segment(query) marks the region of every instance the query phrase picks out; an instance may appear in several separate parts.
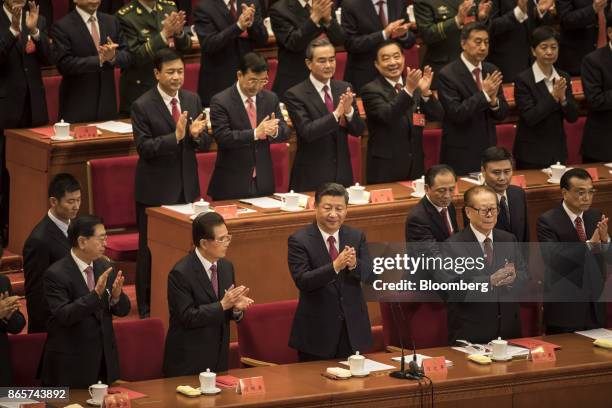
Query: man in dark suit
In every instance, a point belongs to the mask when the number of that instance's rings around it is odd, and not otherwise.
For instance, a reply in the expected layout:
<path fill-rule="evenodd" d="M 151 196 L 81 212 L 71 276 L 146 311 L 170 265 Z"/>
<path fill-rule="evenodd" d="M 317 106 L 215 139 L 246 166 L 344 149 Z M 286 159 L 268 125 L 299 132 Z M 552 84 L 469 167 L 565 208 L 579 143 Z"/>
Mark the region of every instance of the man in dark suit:
<path fill-rule="evenodd" d="M 460 58 L 444 67 L 439 74 L 439 98 L 445 111 L 440 162 L 448 164 L 461 176 L 479 170 L 481 153 L 487 148 L 496 145 L 496 122 L 504 119 L 508 112 L 508 105 L 504 97 L 502 87 L 502 76 L 495 66 L 484 61 L 488 53 L 488 29 L 481 23 L 470 23 L 463 28 L 461 36 L 461 44 L 463 51 Z"/>
<path fill-rule="evenodd" d="M 116 272 L 104 258 L 106 231 L 101 219 L 91 215 L 76 218 L 69 226 L 68 237 L 72 248 L 69 254 L 51 266 L 47 271 L 44 278 L 44 291 L 51 315 L 48 322 L 48 332 L 39 373 L 43 386 L 65 386 L 73 388 L 85 388 L 100 381 L 109 385 L 119 378 L 119 359 L 115 341 L 112 320 L 113 316 L 126 316 L 130 310 L 130 300 L 122 291 L 124 280 L 121 271 Z"/>
<path fill-rule="evenodd" d="M 130 114 L 132 103 L 156 85 L 156 80 L 153 74 L 155 56 L 158 51 L 168 48 L 174 48 L 183 54 L 192 49 L 191 37 L 184 32 L 184 27 L 186 23 L 186 15 L 184 11 L 177 11 L 174 1 L 166 0 L 132 0 L 116 12 L 134 62 L 129 68 L 122 70 L 120 80 L 120 113 L 126 116 Z"/>
<path fill-rule="evenodd" d="M 26 7 L 26 0 L 5 0 L 0 13 L 0 95 L 5 96 L 0 98 L 0 165 L 1 179 L 0 214 L 0 234 L 6 237 L 9 214 L 9 176 L 6 166 L 4 129 L 17 128 L 26 128 L 46 124 L 48 120 L 46 101 L 40 66 L 53 63 L 47 32 L 47 25 L 44 17 L 39 16 L 39 7 L 33 1 Z"/>
<path fill-rule="evenodd" d="M 211 121 L 218 149 L 215 167 L 209 186 L 208 193 L 214 200 L 223 200 L 272 195 L 275 190 L 273 166 L 269 143 L 287 142 L 290 132 L 281 113 L 277 96 L 273 93 L 263 89 L 268 80 L 268 68 L 265 58 L 255 53 L 248 53 L 242 57 L 235 85 L 214 96 L 211 103 Z"/>
<path fill-rule="evenodd" d="M 12 377 L 12 364 L 10 360 L 8 334 L 17 334 L 21 332 L 25 325 L 25 319 L 23 315 L 19 310 L 19 296 L 13 295 L 11 284 L 9 278 L 4 275 L 0 275 L 0 359 L 3 363 L 0 366 L 0 386 L 6 387 L 14 385 Z M 3 251 L 2 245 L 0 245 L 0 265 Z"/>
<path fill-rule="evenodd" d="M 48 193 L 50 208 L 48 212 L 34 228 L 25 242 L 23 250 L 26 304 L 28 313 L 28 333 L 47 332 L 46 326 L 49 315 L 48 307 L 45 301 L 43 286 L 44 275 L 50 265 L 65 257 L 70 252 L 70 244 L 67 238 L 70 221 L 77 216 L 81 202 L 81 188 L 77 180 L 71 174 L 61 173 L 53 178 L 48 189 Z"/>
<path fill-rule="evenodd" d="M 530 67 L 533 60 L 529 46 L 531 34 L 535 28 L 541 25 L 548 25 L 554 23 L 552 15 L 548 12 L 554 5 L 554 0 L 542 0 L 538 2 L 527 0 L 493 0 L 490 20 L 490 51 L 487 60 L 499 68 L 506 82 L 513 82 L 519 73 Z"/>
<path fill-rule="evenodd" d="M 416 38 L 410 30 L 416 24 L 407 22 L 406 5 L 404 1 L 398 0 L 371 1 L 353 0 L 343 0 L 341 22 L 346 35 L 345 48 L 348 54 L 344 79 L 353 85 L 355 91 L 360 95 L 362 86 L 377 78 L 377 74 L 373 62 L 376 58 L 376 51 L 379 44 L 388 39 L 395 39 L 405 49 L 411 48 L 416 43 Z"/>
<path fill-rule="evenodd" d="M 139 156 L 135 177 L 135 195 L 137 220 L 139 231 L 139 248 L 137 260 L 137 271 L 136 286 L 139 314 L 143 317 L 149 315 L 150 291 L 150 253 L 147 246 L 147 217 L 145 211 L 147 207 L 193 202 L 200 194 L 196 157 L 195 153 L 196 149 L 203 151 L 208 149 L 211 139 L 206 130 L 207 122 L 203 115 L 199 95 L 181 89 L 184 81 L 184 61 L 176 51 L 171 49 L 162 49 L 156 56 L 154 73 L 159 84 L 140 97 L 132 106 L 132 123 L 136 148 Z"/>
<path fill-rule="evenodd" d="M 440 271 L 440 279 L 447 282 L 479 283 L 488 287 L 486 291 L 454 291 L 449 294 L 448 303 L 448 322 L 449 344 L 453 345 L 459 338 L 474 343 L 486 343 L 498 337 L 506 339 L 521 337 L 520 305 L 514 299 L 525 280 L 524 263 L 514 236 L 509 233 L 495 228 L 498 210 L 496 193 L 487 186 L 474 186 L 464 193 L 466 212 L 470 222 L 469 226 L 451 236 L 446 242 L 445 255 L 453 258 L 466 256 L 476 261 L 477 267 L 459 274 L 452 270 Z"/>
<path fill-rule="evenodd" d="M 260 4 L 257 0 L 228 0 L 212 0 L 197 3 L 194 13 L 195 30 L 200 42 L 201 56 L 198 92 L 205 107 L 209 105 L 212 97 L 228 87 L 235 81 L 235 73 L 239 68 L 241 56 L 267 44 L 268 36 L 267 30 L 263 23 Z"/>
<path fill-rule="evenodd" d="M 335 11 L 332 0 L 277 0 L 269 10 L 271 24 L 275 37 L 278 50 L 278 64 L 276 76 L 272 90 L 283 100 L 287 90 L 308 78 L 309 72 L 304 62 L 306 48 L 310 42 L 324 34 L 334 46 L 344 45 L 345 38 L 344 33 L 336 19 Z"/>
<path fill-rule="evenodd" d="M 360 231 L 343 225 L 346 216 L 348 203 L 348 193 L 344 187 L 336 183 L 325 183 L 315 193 L 315 209 L 316 221 L 291 235 L 288 240 L 288 260 L 290 272 L 300 294 L 288 345 L 298 351 L 300 361 L 307 361 L 336 358 L 346 358 L 355 352 L 368 350 L 372 343 L 371 329 L 367 307 L 362 293 L 361 282 L 370 283 L 375 279 L 372 270 L 372 262 L 368 250 L 365 235 Z"/>
<path fill-rule="evenodd" d="M 414 11 L 417 26 L 423 42 L 426 46 L 426 51 L 422 63 L 423 67 L 429 65 L 437 76 L 442 67 L 458 58 L 461 52 L 460 39 L 462 28 L 470 22 L 475 20 L 486 22 L 491 10 L 491 1 L 480 1 L 476 7 L 474 0 L 415 0 L 414 5 Z M 435 78 L 432 89 L 438 89 L 438 83 Z"/>
<path fill-rule="evenodd" d="M 612 253 L 608 228 L 608 219 L 601 211 L 591 208 L 594 192 L 591 176 L 583 169 L 576 168 L 566 171 L 560 181 L 561 192 L 563 197 L 563 203 L 541 215 L 537 224 L 537 234 L 545 264 L 544 281 L 544 320 L 546 334 L 567 333 L 606 326 L 606 302 L 600 300 L 607 276 L 606 263 L 612 264 Z"/>
<path fill-rule="evenodd" d="M 129 66 L 131 58 L 122 35 L 120 24 L 116 17 L 97 11 L 100 1 L 76 0 L 77 6 L 74 10 L 54 24 L 51 33 L 55 46 L 58 69 L 62 76 L 58 118 L 71 123 L 111 120 L 117 117 L 116 93 L 114 75 L 114 67 L 125 68 Z"/>
<path fill-rule="evenodd" d="M 404 56 L 401 46 L 393 40 L 387 40 L 378 47 L 374 64 L 379 73 L 378 77 L 363 87 L 361 94 L 364 105 L 369 133 L 367 156 L 367 184 L 384 183 L 418 178 L 424 174 L 424 158 L 422 134 L 425 123 L 423 115 L 429 120 L 441 120 L 444 113 L 442 107 L 430 89 L 433 77 L 430 66 L 423 70 L 407 68 L 406 79 L 402 78 L 404 71 Z"/>
<path fill-rule="evenodd" d="M 567 163 L 567 138 L 564 128 L 565 121 L 572 123 L 578 120 L 578 108 L 572 92 L 571 77 L 566 73 L 555 69 L 554 64 L 557 60 L 558 52 L 558 34 L 552 27 L 544 26 L 534 30 L 531 36 L 531 50 L 536 59 L 535 63 L 529 68 L 518 75 L 515 82 L 515 98 L 519 116 L 514 147 L 518 169 L 542 169 L 558 162 Z"/>
<path fill-rule="evenodd" d="M 561 33 L 559 63 L 559 67 L 573 76 L 580 76 L 581 63 L 586 55 L 598 48 L 606 47 L 608 42 L 606 30 L 606 16 L 612 9 L 612 0 L 557 0 L 557 11 L 560 21 Z"/>
<path fill-rule="evenodd" d="M 612 11 L 607 14 L 607 28 L 608 46 L 600 48 L 586 55 L 582 63 L 582 69 L 581 76 L 584 93 L 589 109 L 587 115 L 582 142 L 582 155 L 584 163 L 607 162 L 612 161 L 612 147 L 609 141 L 609 136 L 612 132 L 612 88 L 612 72 L 609 68 L 612 63 Z"/>
<path fill-rule="evenodd" d="M 247 297 L 249 289 L 242 286 L 235 287 L 234 271 L 233 264 L 224 258 L 232 238 L 223 219 L 218 213 L 210 212 L 197 215 L 192 225 L 192 232 L 195 249 L 182 258 L 173 268 L 168 275 L 168 301 L 170 318 L 164 356 L 164 373 L 166 377 L 193 375 L 209 369 L 214 372 L 228 371 L 229 342 L 230 333 L 229 320 L 241 321 L 244 312 L 254 301 Z"/>
<path fill-rule="evenodd" d="M 353 184 L 353 177 L 348 146 L 347 135 L 360 136 L 365 129 L 365 125 L 359 114 L 350 83 L 332 79 L 335 71 L 335 49 L 328 40 L 321 38 L 311 42 L 306 52 L 306 63 L 311 73 L 309 78 L 289 90 L 286 95 L 286 103 L 297 137 L 297 150 L 290 178 L 290 188 L 297 192 L 314 190 L 323 183 L 333 181 L 346 186 Z"/>
<path fill-rule="evenodd" d="M 407 218 L 405 228 L 405 236 L 406 242 L 443 242 L 458 230 L 456 211 L 452 201 L 456 186 L 456 177 L 452 168 L 443 164 L 431 166 L 425 174 L 425 196 L 411 210 Z"/>

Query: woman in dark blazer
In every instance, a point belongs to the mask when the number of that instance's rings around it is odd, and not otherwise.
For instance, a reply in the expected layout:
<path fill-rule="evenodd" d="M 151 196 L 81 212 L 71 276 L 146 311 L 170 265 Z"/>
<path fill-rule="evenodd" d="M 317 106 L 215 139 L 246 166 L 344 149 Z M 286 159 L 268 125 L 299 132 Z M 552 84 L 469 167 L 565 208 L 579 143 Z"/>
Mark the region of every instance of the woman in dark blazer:
<path fill-rule="evenodd" d="M 19 310 L 19 301 L 17 296 L 13 296 L 11 285 L 9 278 L 4 275 L 0 275 L 0 362 L 0 386 L 9 386 L 13 385 L 11 364 L 10 359 L 8 339 L 8 333 L 17 334 L 21 332 L 25 325 L 25 319 Z M 2 251 L 0 246 L 0 259 Z"/>
<path fill-rule="evenodd" d="M 531 50 L 536 60 L 532 67 L 520 73 L 515 80 L 515 95 L 516 105 L 519 112 L 519 119 L 514 147 L 514 153 L 517 169 L 524 169 L 544 168 L 557 162 L 565 163 L 567 159 L 567 148 L 566 137 L 563 125 L 564 119 L 570 122 L 575 122 L 579 116 L 576 103 L 572 93 L 571 80 L 567 73 L 555 70 L 554 65 L 558 58 L 559 46 L 558 33 L 549 26 L 542 26 L 533 31 L 531 41 Z"/>

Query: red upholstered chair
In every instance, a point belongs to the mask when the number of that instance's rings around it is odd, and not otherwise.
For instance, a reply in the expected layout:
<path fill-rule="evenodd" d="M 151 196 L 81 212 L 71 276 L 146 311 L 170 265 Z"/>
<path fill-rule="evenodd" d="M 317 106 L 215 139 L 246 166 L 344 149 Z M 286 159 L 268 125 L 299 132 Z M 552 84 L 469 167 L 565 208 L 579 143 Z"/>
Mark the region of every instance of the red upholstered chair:
<path fill-rule="evenodd" d="M 14 384 L 16 386 L 40 386 L 40 381 L 36 377 L 38 367 L 43 352 L 46 339 L 46 333 L 35 333 L 31 334 L 8 335 L 9 343 L 10 363 L 12 368 Z M 4 365 L 6 362 L 2 362 Z"/>
<path fill-rule="evenodd" d="M 362 184 L 362 158 L 361 141 L 361 137 L 354 137 L 349 135 L 348 140 L 348 144 L 350 156 L 354 182 Z"/>
<path fill-rule="evenodd" d="M 500 124 L 496 126 L 497 146 L 506 148 L 509 152 L 513 152 L 513 147 L 516 134 L 516 125 L 512 124 Z"/>
<path fill-rule="evenodd" d="M 441 146 L 442 133 L 441 129 L 425 129 L 423 133 L 423 142 L 425 169 L 427 169 L 430 167 L 439 163 Z"/>
<path fill-rule="evenodd" d="M 52 124 L 58 122 L 59 91 L 59 87 L 61 82 L 61 76 L 56 75 L 54 76 L 43 76 L 43 83 L 45 90 L 45 94 L 48 111 L 49 123 Z"/>
<path fill-rule="evenodd" d="M 574 123 L 569 123 L 564 120 L 564 127 L 567 139 L 568 157 L 567 164 L 577 164 L 582 163 L 581 148 L 583 133 L 586 117 L 581 117 Z"/>
<path fill-rule="evenodd" d="M 53 13 L 53 17 L 54 21 L 57 21 L 66 15 L 69 11 L 69 2 L 65 0 L 52 0 Z M 51 22 L 47 22 L 47 27 L 51 27 Z"/>
<path fill-rule="evenodd" d="M 275 183 L 275 192 L 281 193 L 288 192 L 289 182 L 289 143 L 274 143 L 276 144 L 270 144 L 271 159 L 272 158 Z"/>
<path fill-rule="evenodd" d="M 138 232 L 134 232 L 136 227 L 136 221 L 134 191 L 135 170 L 138 159 L 137 155 L 90 160 L 87 165 L 90 211 L 103 218 L 107 229 L 115 229 L 121 231 L 108 234 L 106 255 L 113 260 L 135 262 L 138 248 Z"/>
<path fill-rule="evenodd" d="M 370 353 L 381 352 L 385 350 L 384 339 L 383 329 L 382 325 L 372 326 L 372 345 L 370 349 L 365 351 L 365 353 Z"/>
<path fill-rule="evenodd" d="M 248 366 L 264 366 L 294 363 L 298 361 L 298 352 L 288 346 L 290 331 L 297 305 L 297 300 L 289 300 L 264 304 L 256 304 L 250 307 L 243 320 L 237 325 L 238 333 L 238 341 L 242 363 Z"/>
<path fill-rule="evenodd" d="M 417 348 L 423 348 L 443 346 L 448 345 L 447 316 L 446 304 L 442 302 L 396 302 L 392 303 L 380 302 L 380 306 L 385 346 L 400 346 L 400 335 L 405 348 L 412 348 L 412 341 Z"/>
<path fill-rule="evenodd" d="M 334 79 L 338 80 L 342 80 L 344 78 L 345 74 L 345 70 L 347 58 L 347 52 L 343 51 L 344 52 L 337 52 L 336 55 L 336 70 L 334 75 Z"/>
<path fill-rule="evenodd" d="M 520 311 L 522 330 L 522 337 L 531 337 L 543 335 L 543 330 L 541 318 L 542 318 L 542 304 L 538 302 L 520 303 Z"/>
<path fill-rule="evenodd" d="M 120 363 L 120 379 L 126 381 L 141 381 L 159 378 L 163 377 L 162 369 L 165 340 L 165 331 L 161 319 L 157 318 L 151 318 L 139 320 L 118 320 L 113 322 Z"/>
<path fill-rule="evenodd" d="M 119 111 L 120 103 L 120 88 L 119 83 L 120 85 L 120 79 L 121 71 L 119 68 L 115 68 L 114 71 L 114 78 L 115 84 L 117 111 Z"/>
<path fill-rule="evenodd" d="M 409 49 L 404 49 L 405 66 L 412 68 L 412 69 L 421 67 L 420 66 L 419 61 L 419 46 L 420 45 L 416 44 L 414 46 Z"/>
<path fill-rule="evenodd" d="M 229 347 L 229 353 L 228 368 L 231 369 L 236 369 L 241 368 L 239 346 L 237 341 L 233 341 L 235 342 L 230 342 Z"/>
<path fill-rule="evenodd" d="M 271 90 L 276 76 L 278 65 L 278 60 L 275 58 L 269 58 L 268 60 L 267 58 L 268 70 L 268 83 L 266 84 L 265 89 L 270 90 Z"/>
<path fill-rule="evenodd" d="M 198 166 L 198 172 L 200 188 L 200 194 L 206 201 L 211 201 L 211 198 L 207 194 L 208 187 L 211 179 L 215 164 L 217 153 L 215 152 L 209 152 L 205 153 L 196 153 L 197 162 Z"/>
<path fill-rule="evenodd" d="M 198 87 L 200 67 L 200 63 L 198 62 L 196 63 L 187 63 L 185 67 L 185 78 L 183 88 L 192 92 L 197 93 L 198 91 Z"/>

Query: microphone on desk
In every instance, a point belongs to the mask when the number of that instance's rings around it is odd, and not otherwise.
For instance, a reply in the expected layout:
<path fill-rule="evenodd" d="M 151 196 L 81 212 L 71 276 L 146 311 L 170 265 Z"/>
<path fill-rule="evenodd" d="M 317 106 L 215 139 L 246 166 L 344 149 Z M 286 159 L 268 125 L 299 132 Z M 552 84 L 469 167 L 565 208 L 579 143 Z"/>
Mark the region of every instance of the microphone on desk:
<path fill-rule="evenodd" d="M 405 369 L 405 356 L 402 332 L 401 331 L 397 322 L 396 314 L 393 305 L 398 303 L 396 302 L 391 302 L 390 305 L 392 313 L 393 320 L 398 332 L 398 336 L 400 343 L 401 351 L 400 370 L 391 372 L 390 375 L 391 377 L 399 379 L 413 379 L 417 380 L 421 378 L 422 374 L 421 370 L 416 362 L 416 351 L 414 341 L 413 342 L 413 358 L 410 362 L 408 366 L 409 368 L 407 372 Z M 401 306 L 397 305 L 400 309 L 403 316 L 403 311 L 401 310 Z"/>

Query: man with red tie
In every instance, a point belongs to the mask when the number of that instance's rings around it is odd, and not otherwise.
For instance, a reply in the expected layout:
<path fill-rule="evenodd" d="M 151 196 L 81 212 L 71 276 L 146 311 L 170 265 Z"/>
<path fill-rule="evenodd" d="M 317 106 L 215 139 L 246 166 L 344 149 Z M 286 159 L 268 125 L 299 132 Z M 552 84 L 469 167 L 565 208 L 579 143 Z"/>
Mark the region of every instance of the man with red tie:
<path fill-rule="evenodd" d="M 145 211 L 147 207 L 193 202 L 200 194 L 196 157 L 195 150 L 206 151 L 212 140 L 206 130 L 207 122 L 203 115 L 200 99 L 197 94 L 181 89 L 184 81 L 184 60 L 174 49 L 165 48 L 156 54 L 154 74 L 158 82 L 157 86 L 142 95 L 132 106 L 132 121 L 134 138 L 139 158 L 137 165 L 135 179 L 135 193 L 137 221 L 139 230 L 139 248 L 137 262 L 136 290 L 140 317 L 149 315 L 150 285 L 150 254 L 147 247 L 147 219 Z"/>
<path fill-rule="evenodd" d="M 298 350 L 300 362 L 336 358 L 346 358 L 355 352 L 368 350 L 372 343 L 371 328 L 366 304 L 362 293 L 361 282 L 370 283 L 374 280 L 372 265 L 364 233 L 358 230 L 343 225 L 347 212 L 348 194 L 344 187 L 336 183 L 325 183 L 316 190 L 315 197 L 315 211 L 316 221 L 291 235 L 288 240 L 288 264 L 293 279 L 300 293 L 298 306 L 293 323 L 289 342 L 289 346 Z"/>

